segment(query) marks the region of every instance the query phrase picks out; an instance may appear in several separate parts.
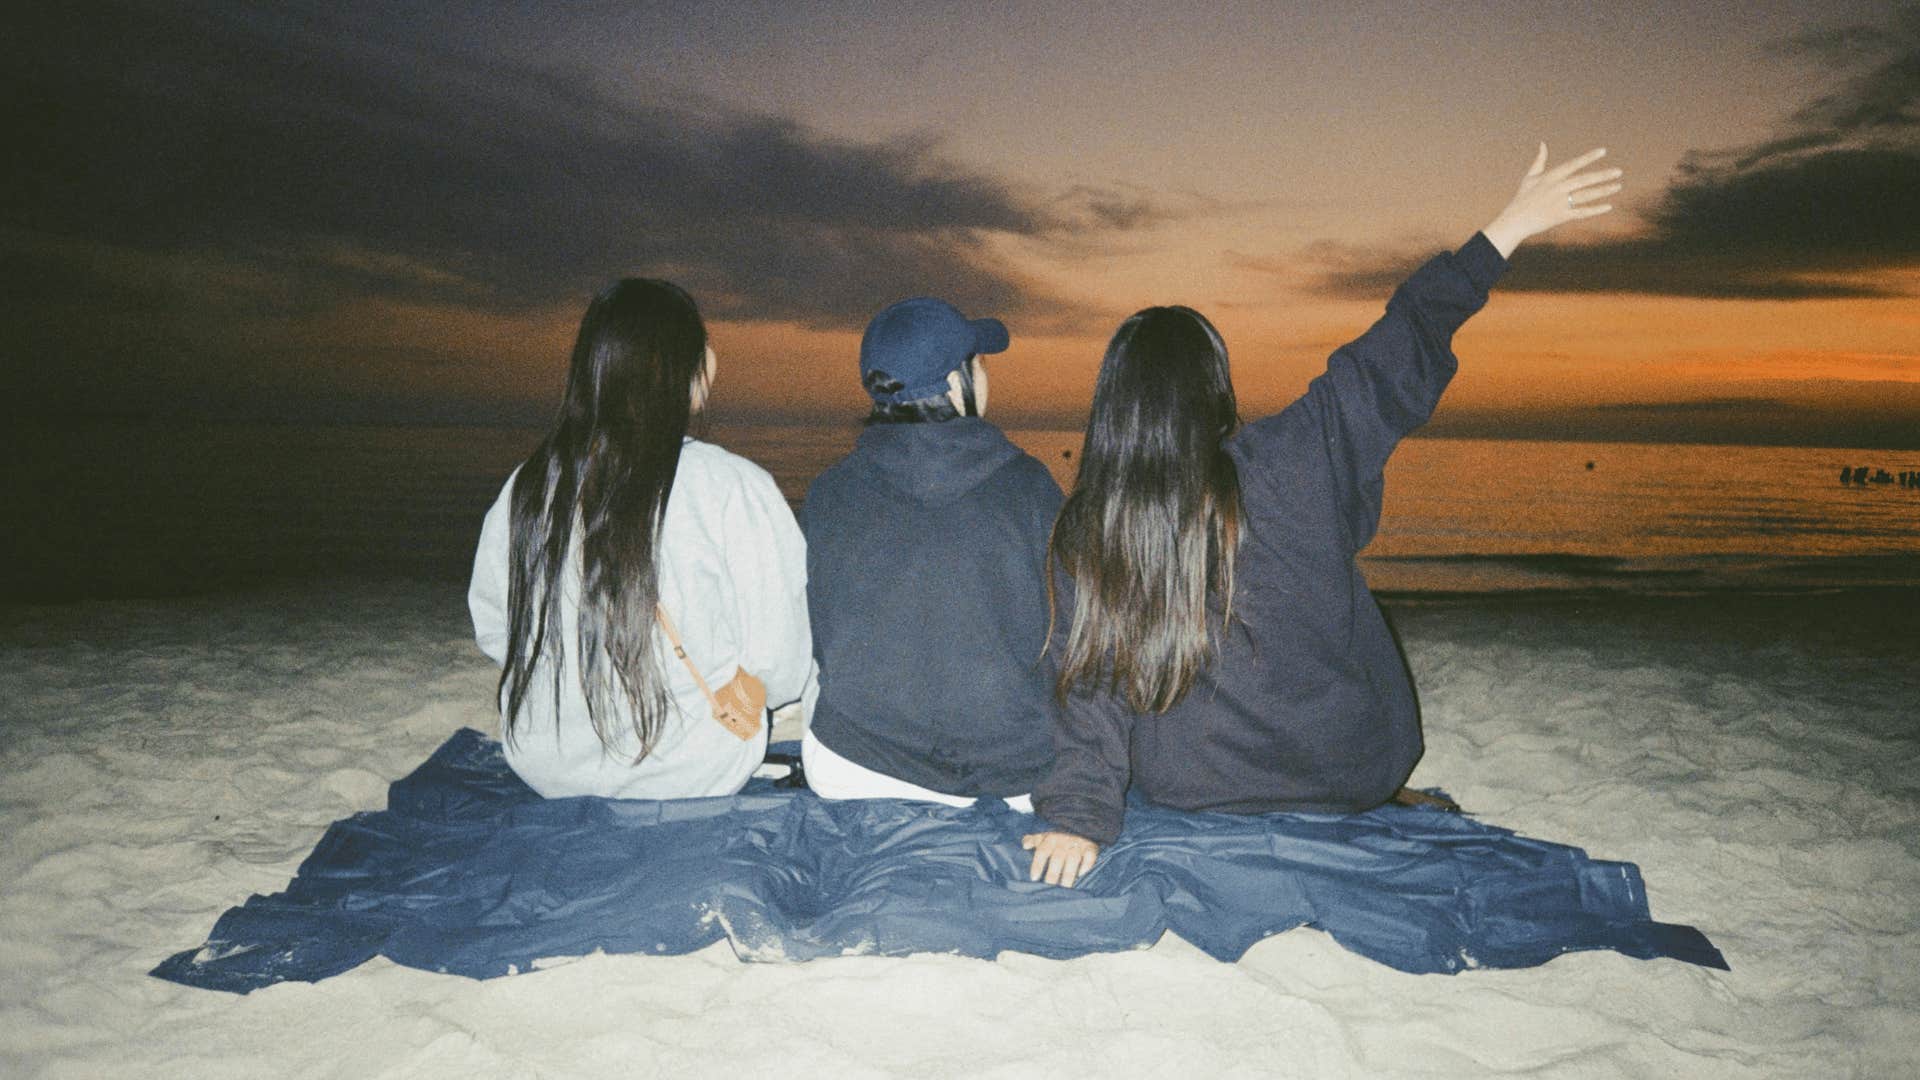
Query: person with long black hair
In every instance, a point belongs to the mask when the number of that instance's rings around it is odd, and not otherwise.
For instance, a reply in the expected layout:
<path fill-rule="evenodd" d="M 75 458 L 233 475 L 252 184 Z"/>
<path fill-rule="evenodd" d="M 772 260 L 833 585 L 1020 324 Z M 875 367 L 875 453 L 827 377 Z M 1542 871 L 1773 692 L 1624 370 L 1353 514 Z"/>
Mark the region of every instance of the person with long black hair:
<path fill-rule="evenodd" d="M 1355 560 L 1379 524 L 1385 461 L 1403 437 L 1426 421 L 1456 368 L 1451 336 L 1481 306 L 1520 241 L 1558 225 L 1608 212 L 1621 170 L 1589 167 L 1605 153 L 1598 149 L 1550 169 L 1544 144 L 1509 205 L 1459 251 L 1434 257 L 1399 287 L 1379 322 L 1335 354 L 1301 399 L 1274 416 L 1240 427 L 1225 344 L 1208 319 L 1186 306 L 1151 307 L 1128 318 L 1112 338 L 1098 376 L 1075 488 L 1062 507 L 1050 541 L 1056 622 L 1049 644 L 1058 669 L 1054 768 L 1034 792 L 1035 811 L 1048 828 L 1026 837 L 1032 879 L 1069 886 L 1094 867 L 1100 847 L 1119 838 L 1128 787 L 1154 803 L 1185 810 L 1360 812 L 1392 799 L 1421 800 L 1403 787 L 1423 752 L 1417 701 L 1405 664 Z"/>
<path fill-rule="evenodd" d="M 484 520 L 468 600 L 480 649 L 503 668 L 497 690 L 507 761 L 540 794 L 662 798 L 726 795 L 738 790 L 764 758 L 767 736 L 764 711 L 723 713 L 708 698 L 746 674 L 763 683 L 767 706 L 800 699 L 811 670 L 811 642 L 805 600 L 805 549 L 796 522 L 768 472 L 743 458 L 687 435 L 691 419 L 704 406 L 716 365 L 693 298 L 666 281 L 626 278 L 595 296 L 582 319 L 559 412 L 550 431 L 508 481 Z"/>

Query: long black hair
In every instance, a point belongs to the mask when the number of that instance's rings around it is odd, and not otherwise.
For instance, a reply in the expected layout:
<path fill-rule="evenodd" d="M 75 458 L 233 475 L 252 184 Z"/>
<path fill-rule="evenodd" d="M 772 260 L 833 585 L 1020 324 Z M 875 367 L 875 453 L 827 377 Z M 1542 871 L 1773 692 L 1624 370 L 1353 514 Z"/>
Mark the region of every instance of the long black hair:
<path fill-rule="evenodd" d="M 1214 654 L 1207 613 L 1209 596 L 1220 593 L 1223 624 L 1230 618 L 1233 576 L 1242 512 L 1238 473 L 1223 444 L 1239 423 L 1225 345 L 1212 323 L 1191 308 L 1172 306 L 1147 308 L 1124 321 L 1109 343 L 1097 381 L 1075 489 L 1062 507 L 1049 542 L 1050 554 L 1075 584 L 1075 598 L 1056 690 L 1063 697 L 1082 683 L 1122 696 L 1136 712 L 1163 712 L 1180 701 Z"/>
<path fill-rule="evenodd" d="M 658 595 L 657 548 L 660 528 L 691 416 L 692 384 L 704 369 L 708 337 L 693 299 L 671 282 L 625 278 L 595 296 L 587 308 L 573 349 L 567 384 L 554 426 L 524 463 L 512 487 L 509 650 L 499 684 L 507 699 L 502 729 L 512 739 L 538 663 L 544 658 L 552 665 L 557 713 L 561 670 L 568 647 L 573 648 L 591 725 L 605 747 L 616 744 L 612 724 L 620 703 L 627 704 L 641 759 L 653 748 L 670 704 L 652 646 Z M 578 584 L 578 624 L 560 627 L 561 595 Z M 570 553 L 578 546 L 580 581 L 565 581 Z"/>

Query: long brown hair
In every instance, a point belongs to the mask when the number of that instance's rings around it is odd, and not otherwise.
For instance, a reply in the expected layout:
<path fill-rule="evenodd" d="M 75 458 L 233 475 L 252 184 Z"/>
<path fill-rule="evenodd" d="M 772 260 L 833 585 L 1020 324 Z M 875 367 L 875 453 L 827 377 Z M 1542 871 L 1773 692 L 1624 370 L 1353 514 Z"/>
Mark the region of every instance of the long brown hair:
<path fill-rule="evenodd" d="M 1242 514 L 1238 474 L 1223 445 L 1239 422 L 1224 342 L 1210 322 L 1192 308 L 1150 307 L 1125 320 L 1110 342 L 1098 376 L 1076 484 L 1056 520 L 1049 546 L 1051 556 L 1074 583 L 1074 603 L 1056 690 L 1063 698 L 1081 683 L 1122 696 L 1136 712 L 1164 712 L 1182 699 L 1215 652 L 1207 615 L 1209 598 L 1218 591 L 1225 617 L 1230 619 L 1234 566 Z"/>
<path fill-rule="evenodd" d="M 536 666 L 543 657 L 551 664 L 557 713 L 561 670 L 571 638 L 591 725 L 604 746 L 614 746 L 613 719 L 625 703 L 642 758 L 653 748 L 670 704 L 652 645 L 658 589 L 658 536 L 691 415 L 690 390 L 706 356 L 706 330 L 693 299 L 675 285 L 654 279 L 624 279 L 595 296 L 584 315 L 572 354 L 568 381 L 554 426 L 522 466 L 512 487 L 508 654 L 499 683 L 508 698 L 502 724 L 507 739 L 514 739 Z M 560 628 L 560 596 L 570 585 L 563 577 L 575 544 L 580 556 L 578 623 Z"/>

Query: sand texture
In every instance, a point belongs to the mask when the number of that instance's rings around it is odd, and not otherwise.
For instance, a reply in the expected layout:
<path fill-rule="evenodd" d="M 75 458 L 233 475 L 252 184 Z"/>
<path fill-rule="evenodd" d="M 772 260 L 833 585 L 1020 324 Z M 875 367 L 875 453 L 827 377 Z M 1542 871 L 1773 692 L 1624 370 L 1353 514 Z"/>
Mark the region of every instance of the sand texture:
<path fill-rule="evenodd" d="M 1915 1076 L 1920 1070 L 1920 626 L 1912 596 L 1446 602 L 1393 608 L 1424 702 L 1429 751 L 1414 781 L 1444 787 L 1488 821 L 1642 866 L 1655 919 L 1697 925 L 1726 953 L 1732 972 L 1582 952 L 1530 970 L 1410 977 L 1348 953 L 1314 930 L 1282 934 L 1226 966 L 1171 937 L 1149 950 L 1056 962 L 1016 954 L 985 962 L 940 956 L 743 965 L 724 944 L 685 957 L 593 957 L 487 983 L 424 973 L 377 960 L 322 984 L 285 984 L 242 997 L 179 987 L 144 974 L 165 955 L 200 942 L 220 912 L 253 892 L 279 891 L 331 820 L 382 804 L 386 788 L 461 725 L 491 730 L 492 671 L 471 644 L 457 587 L 348 584 L 189 600 L 0 609 L 0 1075 L 11 1077 L 636 1077 L 1455 1076 Z"/>

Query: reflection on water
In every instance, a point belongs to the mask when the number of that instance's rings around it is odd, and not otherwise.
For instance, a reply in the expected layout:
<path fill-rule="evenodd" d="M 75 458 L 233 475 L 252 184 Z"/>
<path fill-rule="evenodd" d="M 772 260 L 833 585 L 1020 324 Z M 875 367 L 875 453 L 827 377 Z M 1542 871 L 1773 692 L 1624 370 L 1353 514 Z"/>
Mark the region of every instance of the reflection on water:
<path fill-rule="evenodd" d="M 1414 439 L 1403 446 L 1389 467 L 1387 507 L 1380 535 L 1368 552 L 1372 580 L 1388 589 L 1610 587 L 1658 588 L 1787 587 L 1915 583 L 1920 568 L 1920 492 L 1842 486 L 1836 481 L 1841 462 L 1861 457 L 1861 451 L 1804 448 Z M 1872 456 L 1911 464 L 1920 454 L 1881 451 Z M 1464 573 L 1476 575 L 1471 583 L 1441 582 Z M 1454 565 L 1443 573 L 1435 562 L 1449 557 Z"/>
<path fill-rule="evenodd" d="M 1835 462 L 1854 452 L 1798 448 L 1439 440 L 1414 440 L 1404 445 L 1389 467 L 1387 524 L 1373 550 L 1376 555 L 1437 554 L 1474 537 L 1468 549 L 1485 554 L 1567 554 L 1624 556 L 1759 555 L 1775 558 L 1915 552 L 1914 528 L 1920 502 L 1890 491 L 1840 487 Z"/>
<path fill-rule="evenodd" d="M 465 578 L 481 518 L 507 474 L 540 437 L 526 429 L 241 426 L 96 422 L 16 426 L 7 433 L 5 594 L 49 597 L 189 591 L 277 578 L 351 575 Z M 1920 583 L 1920 488 L 1838 483 L 1841 469 L 1869 462 L 1894 473 L 1920 470 L 1920 452 L 1466 440 L 1411 440 L 1389 464 L 1383 527 L 1363 559 L 1370 580 L 1382 591 L 1488 591 L 1583 588 L 1674 590 Z M 813 476 L 852 447 L 858 428 L 732 427 L 715 430 L 710 438 L 766 466 L 796 504 Z M 1078 432 L 1014 431 L 1010 435 L 1070 487 L 1081 441 Z"/>
<path fill-rule="evenodd" d="M 197 425 L 180 427 L 130 421 L 15 428 L 6 448 L 14 467 L 0 492 L 19 513 L 5 540 L 8 595 L 129 595 L 201 590 L 260 580 L 349 574 L 459 577 L 467 571 L 481 518 L 503 479 L 538 437 L 537 433 L 494 429 Z"/>

